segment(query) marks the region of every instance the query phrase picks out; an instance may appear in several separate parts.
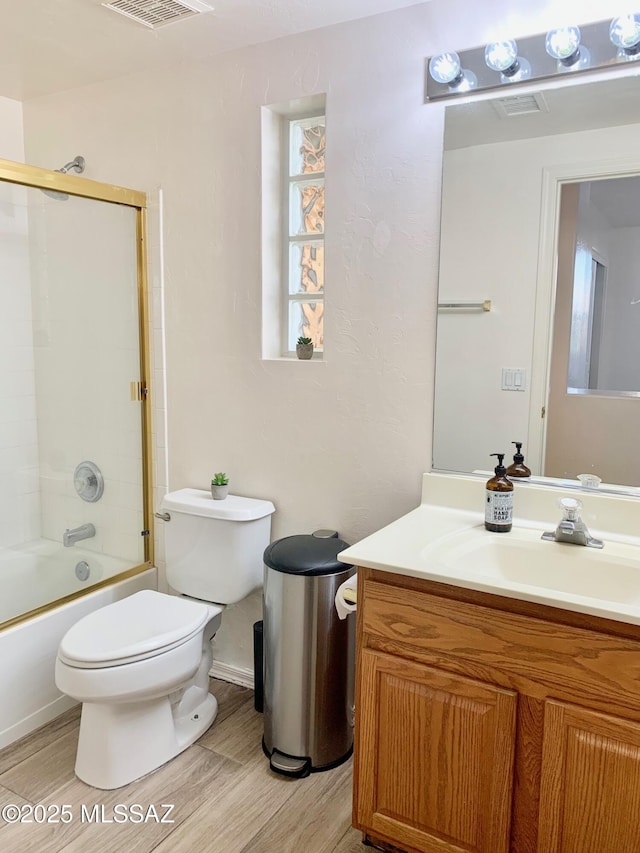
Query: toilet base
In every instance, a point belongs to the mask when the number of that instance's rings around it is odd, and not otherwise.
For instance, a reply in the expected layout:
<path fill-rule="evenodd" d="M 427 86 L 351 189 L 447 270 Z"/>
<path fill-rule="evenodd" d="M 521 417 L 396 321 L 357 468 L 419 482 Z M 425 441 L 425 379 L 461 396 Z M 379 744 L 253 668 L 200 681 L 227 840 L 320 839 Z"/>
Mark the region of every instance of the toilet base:
<path fill-rule="evenodd" d="M 175 717 L 168 697 L 132 703 L 103 704 L 83 703 L 75 771 L 78 778 L 95 788 L 110 790 L 121 787 L 155 770 L 186 749 L 210 727 L 217 715 L 218 703 L 213 695 L 206 693 L 202 701 L 185 714 Z"/>

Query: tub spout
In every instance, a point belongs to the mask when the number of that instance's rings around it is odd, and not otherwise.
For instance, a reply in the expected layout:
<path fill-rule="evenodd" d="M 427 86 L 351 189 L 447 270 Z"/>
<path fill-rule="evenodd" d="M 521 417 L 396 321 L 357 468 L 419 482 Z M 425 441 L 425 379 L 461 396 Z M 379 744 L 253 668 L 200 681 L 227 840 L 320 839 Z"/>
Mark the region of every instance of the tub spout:
<path fill-rule="evenodd" d="M 64 532 L 63 537 L 63 543 L 64 547 L 71 547 L 75 542 L 93 537 L 95 536 L 96 532 L 95 526 L 91 523 L 88 523 L 72 529 L 67 528 Z"/>

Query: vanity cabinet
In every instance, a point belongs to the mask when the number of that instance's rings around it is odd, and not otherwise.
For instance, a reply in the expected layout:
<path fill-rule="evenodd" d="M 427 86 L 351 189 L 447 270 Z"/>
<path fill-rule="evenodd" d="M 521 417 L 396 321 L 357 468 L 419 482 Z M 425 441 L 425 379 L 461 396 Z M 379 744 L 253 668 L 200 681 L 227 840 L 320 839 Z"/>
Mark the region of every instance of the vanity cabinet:
<path fill-rule="evenodd" d="M 353 824 L 383 849 L 440 853 L 629 853 L 640 850 L 640 629 L 634 626 L 370 569 L 359 569 L 358 642 Z"/>
<path fill-rule="evenodd" d="M 508 853 L 517 698 L 516 692 L 367 649 L 361 658 L 360 691 L 362 732 L 374 736 L 359 738 L 358 820 L 374 834 L 380 833 L 400 844 L 419 850 L 476 850 L 485 853 Z"/>
<path fill-rule="evenodd" d="M 551 701 L 546 703 L 542 766 L 538 850 L 550 853 L 578 853 L 582 851 L 604 851 L 614 853 L 640 850 L 640 723 L 598 713 L 580 707 Z"/>

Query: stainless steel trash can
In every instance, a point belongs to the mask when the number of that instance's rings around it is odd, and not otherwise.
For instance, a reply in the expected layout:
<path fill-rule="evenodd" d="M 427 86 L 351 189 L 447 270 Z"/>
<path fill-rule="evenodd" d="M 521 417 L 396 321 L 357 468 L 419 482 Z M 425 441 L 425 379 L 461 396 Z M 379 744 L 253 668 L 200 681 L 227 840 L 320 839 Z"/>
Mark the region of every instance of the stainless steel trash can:
<path fill-rule="evenodd" d="M 339 538 L 321 538 L 311 535 L 295 535 L 271 543 L 264 552 L 264 732 L 263 747 L 273 771 L 302 778 L 312 772 L 330 769 L 348 759 L 353 749 L 353 699 L 355 643 L 354 619 L 340 620 L 334 606 L 335 595 L 339 585 L 355 572 L 355 568 L 337 560 L 337 553 L 349 546 Z"/>

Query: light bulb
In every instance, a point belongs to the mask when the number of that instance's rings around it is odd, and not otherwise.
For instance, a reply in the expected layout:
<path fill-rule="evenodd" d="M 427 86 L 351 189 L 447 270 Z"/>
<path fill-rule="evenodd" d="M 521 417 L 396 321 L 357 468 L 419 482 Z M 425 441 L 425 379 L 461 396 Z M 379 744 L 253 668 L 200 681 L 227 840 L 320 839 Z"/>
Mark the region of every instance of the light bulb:
<path fill-rule="evenodd" d="M 634 55 L 640 52 L 640 14 L 633 14 L 615 18 L 611 23 L 609 33 L 610 40 L 624 54 L 628 56 Z"/>
<path fill-rule="evenodd" d="M 517 43 L 513 40 L 506 40 L 487 44 L 485 51 L 485 62 L 488 67 L 495 71 L 505 73 L 515 65 L 518 59 L 517 52 Z"/>
<path fill-rule="evenodd" d="M 505 83 L 522 81 L 530 78 L 532 73 L 531 64 L 525 59 L 518 56 L 517 43 L 512 39 L 488 44 L 485 49 L 485 63 L 491 69 L 501 73 L 501 82 Z"/>
<path fill-rule="evenodd" d="M 545 49 L 549 55 L 565 65 L 573 65 L 580 58 L 580 31 L 578 27 L 572 26 L 550 30 L 547 34 L 545 42 Z"/>
<path fill-rule="evenodd" d="M 477 88 L 478 82 L 476 75 L 472 72 L 466 69 L 462 69 L 460 59 L 457 53 L 453 52 L 447 52 L 432 57 L 429 63 L 429 72 L 431 76 L 436 82 L 448 85 L 451 92 L 461 93 Z"/>
<path fill-rule="evenodd" d="M 460 59 L 457 53 L 453 52 L 445 52 L 432 57 L 429 63 L 429 71 L 432 77 L 436 82 L 444 84 L 455 84 L 456 80 L 461 77 L 461 66 Z"/>

